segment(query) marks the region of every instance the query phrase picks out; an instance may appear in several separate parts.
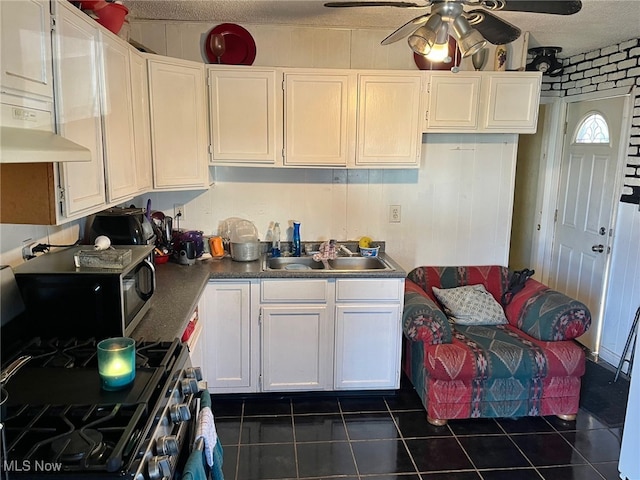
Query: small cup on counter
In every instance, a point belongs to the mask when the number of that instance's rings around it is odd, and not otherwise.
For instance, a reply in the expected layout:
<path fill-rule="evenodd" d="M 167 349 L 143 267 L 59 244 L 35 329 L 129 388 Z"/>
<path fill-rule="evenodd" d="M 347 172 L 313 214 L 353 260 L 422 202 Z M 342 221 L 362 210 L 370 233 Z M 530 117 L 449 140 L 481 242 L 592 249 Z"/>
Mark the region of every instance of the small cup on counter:
<path fill-rule="evenodd" d="M 209 238 L 209 244 L 210 254 L 215 258 L 219 258 L 223 257 L 225 253 L 223 243 L 222 237 L 218 236 L 213 236 Z"/>
<path fill-rule="evenodd" d="M 98 369 L 101 380 L 101 385 L 104 390 L 111 391 L 124 389 L 134 381 L 136 372 L 135 363 L 135 340 L 127 337 L 115 337 L 100 341 L 97 346 L 97 351 Z"/>

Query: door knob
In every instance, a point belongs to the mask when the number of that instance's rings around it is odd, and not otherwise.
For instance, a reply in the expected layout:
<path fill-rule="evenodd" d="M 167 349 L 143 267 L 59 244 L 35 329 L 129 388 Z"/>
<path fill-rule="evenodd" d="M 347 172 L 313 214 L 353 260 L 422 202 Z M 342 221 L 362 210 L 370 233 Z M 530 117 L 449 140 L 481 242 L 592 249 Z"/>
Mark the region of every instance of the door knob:
<path fill-rule="evenodd" d="M 604 250 L 604 245 L 600 244 L 598 245 L 593 245 L 591 248 L 593 252 L 602 253 Z"/>

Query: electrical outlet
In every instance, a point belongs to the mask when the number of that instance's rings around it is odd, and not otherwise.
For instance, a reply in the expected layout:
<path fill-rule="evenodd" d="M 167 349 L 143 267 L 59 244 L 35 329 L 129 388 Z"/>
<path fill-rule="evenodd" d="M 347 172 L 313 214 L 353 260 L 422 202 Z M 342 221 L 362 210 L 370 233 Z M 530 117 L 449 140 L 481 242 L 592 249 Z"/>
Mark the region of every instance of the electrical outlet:
<path fill-rule="evenodd" d="M 390 205 L 389 210 L 389 223 L 400 223 L 401 221 L 401 206 L 399 205 Z"/>
<path fill-rule="evenodd" d="M 36 246 L 36 242 L 31 241 L 31 239 L 30 239 L 23 241 L 22 253 L 22 257 L 24 260 L 28 260 L 34 257 L 35 257 L 35 253 L 34 253 L 32 248 Z"/>
<path fill-rule="evenodd" d="M 174 204 L 174 219 L 180 218 L 180 222 L 184 222 L 186 219 L 185 213 L 185 209 L 183 204 Z"/>

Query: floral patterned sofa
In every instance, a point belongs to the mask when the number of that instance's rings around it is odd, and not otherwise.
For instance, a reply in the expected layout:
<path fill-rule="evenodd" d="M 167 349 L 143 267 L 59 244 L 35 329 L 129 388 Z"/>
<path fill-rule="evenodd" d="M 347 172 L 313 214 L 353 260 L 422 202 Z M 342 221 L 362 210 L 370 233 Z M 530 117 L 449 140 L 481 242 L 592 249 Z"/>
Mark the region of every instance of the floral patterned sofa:
<path fill-rule="evenodd" d="M 460 266 L 438 267 L 421 266 L 411 271 L 406 281 L 403 317 L 404 347 L 403 368 L 422 400 L 430 423 L 443 426 L 450 419 L 485 417 L 511 417 L 555 415 L 565 420 L 574 420 L 578 409 L 581 378 L 585 370 L 585 353 L 573 339 L 587 331 L 591 322 L 590 312 L 585 305 L 549 288 L 533 279 L 528 280 L 521 291 L 513 295 L 510 303 L 500 311 L 506 323 L 495 325 L 460 325 L 447 318 L 433 289 L 450 289 L 463 286 L 482 285 L 498 303 L 508 286 L 511 274 L 507 268 L 499 266 Z"/>

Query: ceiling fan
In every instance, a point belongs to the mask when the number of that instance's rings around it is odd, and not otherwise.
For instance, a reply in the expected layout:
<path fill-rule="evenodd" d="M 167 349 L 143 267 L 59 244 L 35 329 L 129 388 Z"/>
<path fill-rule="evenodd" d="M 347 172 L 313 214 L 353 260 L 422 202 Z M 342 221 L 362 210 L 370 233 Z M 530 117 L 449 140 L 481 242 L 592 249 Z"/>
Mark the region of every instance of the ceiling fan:
<path fill-rule="evenodd" d="M 443 52 L 448 52 L 448 40 L 449 34 L 456 40 L 462 57 L 470 56 L 484 47 L 487 41 L 495 45 L 511 43 L 520 37 L 521 30 L 490 12 L 508 11 L 537 13 L 559 15 L 571 15 L 580 11 L 583 3 L 579 0 L 426 0 L 423 4 L 405 1 L 371 0 L 362 1 L 334 1 L 325 3 L 325 7 L 375 7 L 379 6 L 417 9 L 430 8 L 430 12 L 414 18 L 382 40 L 381 45 L 387 45 L 408 37 L 408 43 L 415 53 L 435 59 Z M 465 11 L 464 6 L 479 7 L 483 8 Z M 440 62 L 446 55 L 440 55 Z"/>

